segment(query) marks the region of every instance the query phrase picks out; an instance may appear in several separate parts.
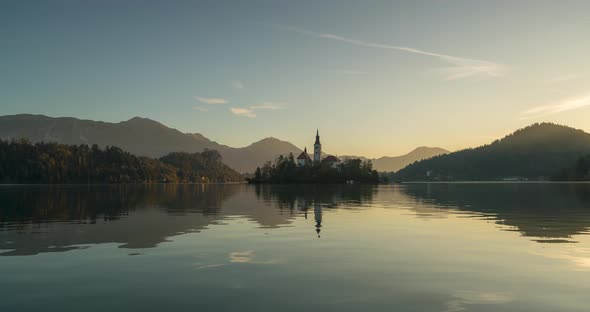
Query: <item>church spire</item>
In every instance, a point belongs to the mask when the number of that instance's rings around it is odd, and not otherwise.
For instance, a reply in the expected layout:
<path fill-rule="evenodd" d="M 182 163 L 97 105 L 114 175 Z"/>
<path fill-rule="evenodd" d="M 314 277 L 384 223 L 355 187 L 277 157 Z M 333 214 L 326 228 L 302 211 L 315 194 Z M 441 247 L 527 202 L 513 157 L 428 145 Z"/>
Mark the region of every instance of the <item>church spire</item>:
<path fill-rule="evenodd" d="M 321 146 L 319 132 L 319 128 L 316 132 L 316 139 L 314 145 L 314 159 L 313 159 L 315 164 L 319 164 L 321 161 Z"/>

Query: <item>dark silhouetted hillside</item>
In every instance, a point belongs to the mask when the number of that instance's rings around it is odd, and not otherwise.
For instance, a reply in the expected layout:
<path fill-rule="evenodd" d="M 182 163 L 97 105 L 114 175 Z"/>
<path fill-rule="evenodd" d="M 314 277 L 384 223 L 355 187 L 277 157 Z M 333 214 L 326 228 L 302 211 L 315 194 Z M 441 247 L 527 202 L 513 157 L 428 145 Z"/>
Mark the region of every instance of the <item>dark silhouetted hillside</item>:
<path fill-rule="evenodd" d="M 581 157 L 590 154 L 590 134 L 583 131 L 560 125 L 548 123 L 540 123 L 526 127 L 488 145 L 438 156 L 411 164 L 396 173 L 396 179 L 407 180 L 495 180 L 524 178 L 532 180 L 544 180 L 552 177 L 563 168 L 569 167 Z"/>
<path fill-rule="evenodd" d="M 39 115 L 20 114 L 20 115 L 0 116 L 0 139 L 8 140 L 25 138 L 33 142 L 54 142 L 62 144 L 75 145 L 86 144 L 91 145 L 96 144 L 100 147 L 116 146 L 135 155 L 151 157 L 160 157 L 173 152 L 185 152 L 190 153 L 201 152 L 207 149 L 219 151 L 227 164 L 236 170 L 246 172 L 254 172 L 255 168 L 265 162 L 273 160 L 281 154 L 286 155 L 290 153 L 298 154 L 302 151 L 290 143 L 271 138 L 264 139 L 244 148 L 233 148 L 213 141 L 198 133 L 186 134 L 155 121 L 145 118 L 136 117 L 129 120 L 117 123 L 112 123 L 64 117 L 56 118 Z"/>

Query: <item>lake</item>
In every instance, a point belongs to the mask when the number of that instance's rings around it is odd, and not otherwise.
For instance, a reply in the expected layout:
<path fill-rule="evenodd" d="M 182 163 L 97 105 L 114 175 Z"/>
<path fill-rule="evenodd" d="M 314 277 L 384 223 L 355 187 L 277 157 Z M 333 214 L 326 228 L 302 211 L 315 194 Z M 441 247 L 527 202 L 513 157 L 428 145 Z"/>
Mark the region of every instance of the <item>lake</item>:
<path fill-rule="evenodd" d="M 0 186 L 0 311 L 383 311 L 589 311 L 590 301 L 590 184 L 512 183 L 459 183 L 455 184 L 408 184 L 375 186 L 341 185 L 302 186 L 202 185 L 43 186 Z"/>

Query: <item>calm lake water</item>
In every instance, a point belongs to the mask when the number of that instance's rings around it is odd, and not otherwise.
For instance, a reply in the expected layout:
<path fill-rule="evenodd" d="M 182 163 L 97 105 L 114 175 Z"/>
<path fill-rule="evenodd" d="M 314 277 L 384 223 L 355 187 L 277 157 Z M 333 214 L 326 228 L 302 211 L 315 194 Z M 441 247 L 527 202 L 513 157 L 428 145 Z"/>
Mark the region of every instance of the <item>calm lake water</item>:
<path fill-rule="evenodd" d="M 385 311 L 590 311 L 590 184 L 514 184 L 410 184 L 386 186 L 255 186 L 243 185 L 65 186 L 0 186 L 0 311 Z"/>

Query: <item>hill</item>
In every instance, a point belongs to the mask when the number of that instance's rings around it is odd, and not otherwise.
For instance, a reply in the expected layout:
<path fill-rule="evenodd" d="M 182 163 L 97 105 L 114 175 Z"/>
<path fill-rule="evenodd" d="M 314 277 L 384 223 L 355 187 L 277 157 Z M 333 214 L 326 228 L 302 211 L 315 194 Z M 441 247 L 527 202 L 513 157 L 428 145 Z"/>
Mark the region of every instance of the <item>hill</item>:
<path fill-rule="evenodd" d="M 350 156 L 342 156 L 343 159 L 352 159 L 357 158 L 364 161 L 371 160 L 373 164 L 374 169 L 381 172 L 386 172 L 397 171 L 414 162 L 429 158 L 443 154 L 449 153 L 449 151 L 438 147 L 426 147 L 422 146 L 415 149 L 407 154 L 399 156 L 394 156 L 392 157 L 386 156 L 378 158 L 369 159 L 364 157 Z"/>
<path fill-rule="evenodd" d="M 102 150 L 96 145 L 68 145 L 53 143 L 40 143 L 32 144 L 25 140 L 7 142 L 0 140 L 0 183 L 132 183 L 158 183 L 162 182 L 173 183 L 220 182 L 241 182 L 241 175 L 223 163 L 218 152 L 211 150 L 198 153 L 171 153 L 159 159 L 135 156 L 117 147 L 110 146 Z"/>
<path fill-rule="evenodd" d="M 102 148 L 109 146 L 116 146 L 135 155 L 158 158 L 173 152 L 183 152 L 192 153 L 201 152 L 206 149 L 215 150 L 220 152 L 226 164 L 239 171 L 248 172 L 254 172 L 255 168 L 268 160 L 273 160 L 281 154 L 300 153 L 300 149 L 290 143 L 273 138 L 267 138 L 243 148 L 235 148 L 220 144 L 207 138 L 199 133 L 186 134 L 150 119 L 137 117 L 118 123 L 113 123 L 64 117 L 56 118 L 40 115 L 21 114 L 21 115 L 0 116 L 0 139 L 4 140 L 25 138 L 33 142 L 52 142 L 71 145 L 90 144 L 96 144 Z"/>
<path fill-rule="evenodd" d="M 245 147 L 231 147 L 211 140 L 199 133 L 183 133 L 176 129 L 171 128 L 151 119 L 137 117 L 117 123 L 78 119 L 69 117 L 60 117 L 56 118 L 40 115 L 22 114 L 18 115 L 0 116 L 0 139 L 7 140 L 25 138 L 33 142 L 52 142 L 69 145 L 96 144 L 102 148 L 109 146 L 116 146 L 135 155 L 155 158 L 159 158 L 172 152 L 183 152 L 192 153 L 201 152 L 206 149 L 219 151 L 225 163 L 239 172 L 253 173 L 257 167 L 268 161 L 273 161 L 280 155 L 287 155 L 292 152 L 296 157 L 302 150 L 289 142 L 270 137 L 251 144 Z M 375 169 L 379 171 L 396 171 L 412 162 L 449 152 L 440 148 L 420 147 L 405 155 L 394 157 L 383 157 L 371 160 Z M 364 157 L 343 156 L 342 159 L 351 158 L 368 159 Z"/>
<path fill-rule="evenodd" d="M 500 180 L 510 178 L 523 178 L 531 180 L 544 180 L 548 179 L 564 168 L 569 167 L 581 157 L 590 154 L 590 134 L 583 131 L 565 126 L 548 123 L 540 123 L 526 127 L 490 144 L 475 148 L 438 156 L 411 164 L 396 173 L 394 178 L 408 181 L 417 180 Z"/>

